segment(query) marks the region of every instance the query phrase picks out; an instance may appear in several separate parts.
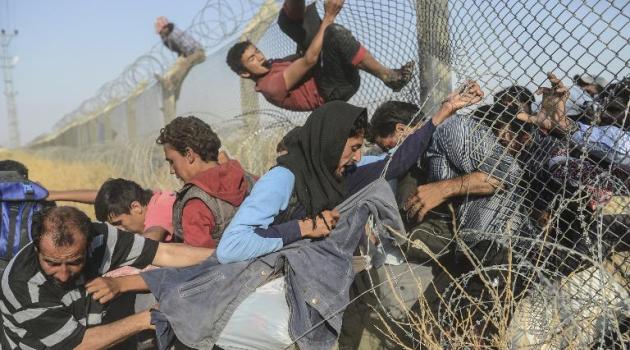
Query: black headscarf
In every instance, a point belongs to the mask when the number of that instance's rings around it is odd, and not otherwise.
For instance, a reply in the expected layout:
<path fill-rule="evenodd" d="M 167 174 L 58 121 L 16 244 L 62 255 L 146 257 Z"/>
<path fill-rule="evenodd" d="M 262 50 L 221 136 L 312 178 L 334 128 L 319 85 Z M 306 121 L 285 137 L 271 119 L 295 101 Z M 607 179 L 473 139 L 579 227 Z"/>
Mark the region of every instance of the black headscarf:
<path fill-rule="evenodd" d="M 342 101 L 332 101 L 313 111 L 299 132 L 298 141 L 287 145 L 288 154 L 282 156 L 277 159 L 278 165 L 288 168 L 295 176 L 295 189 L 299 202 L 304 206 L 307 216 L 312 217 L 324 210 L 330 210 L 343 201 L 345 194 L 345 184 L 343 178 L 337 178 L 334 174 L 348 138 L 356 119 L 367 114 L 366 109 L 357 107 Z"/>

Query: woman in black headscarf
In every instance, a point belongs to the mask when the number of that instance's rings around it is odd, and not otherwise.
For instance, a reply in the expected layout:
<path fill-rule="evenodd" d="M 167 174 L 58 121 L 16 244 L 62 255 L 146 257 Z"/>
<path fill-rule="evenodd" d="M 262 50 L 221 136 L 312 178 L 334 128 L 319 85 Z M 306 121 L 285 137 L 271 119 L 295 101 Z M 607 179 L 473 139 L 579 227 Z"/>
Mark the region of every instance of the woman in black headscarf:
<path fill-rule="evenodd" d="M 334 208 L 344 200 L 379 177 L 387 165 L 386 179 L 397 178 L 405 174 L 426 150 L 435 127 L 462 107 L 478 102 L 483 94 L 476 83 L 472 83 L 467 89 L 451 95 L 432 119 L 407 138 L 390 158 L 371 159 L 375 161 L 357 168 L 356 164 L 361 160 L 361 149 L 367 125 L 367 110 L 339 101 L 329 102 L 313 112 L 299 131 L 297 141 L 287 144 L 288 154 L 278 157 L 278 165 L 261 177 L 241 206 L 224 232 L 217 248 L 217 259 L 222 263 L 247 260 L 273 252 L 290 243 L 303 238 L 319 238 L 327 236 L 335 225 L 339 217 Z"/>
<path fill-rule="evenodd" d="M 312 217 L 326 209 L 330 210 L 343 201 L 345 194 L 344 178 L 339 171 L 340 161 L 347 142 L 359 143 L 358 152 L 363 141 L 363 134 L 367 127 L 367 110 L 344 102 L 336 101 L 327 104 L 313 112 L 299 132 L 297 142 L 287 145 L 288 154 L 278 157 L 278 165 L 289 169 L 295 177 L 295 185 L 294 190 L 300 203 L 303 207 L 307 216 Z M 353 154 L 350 158 L 346 157 L 347 163 L 361 156 Z"/>

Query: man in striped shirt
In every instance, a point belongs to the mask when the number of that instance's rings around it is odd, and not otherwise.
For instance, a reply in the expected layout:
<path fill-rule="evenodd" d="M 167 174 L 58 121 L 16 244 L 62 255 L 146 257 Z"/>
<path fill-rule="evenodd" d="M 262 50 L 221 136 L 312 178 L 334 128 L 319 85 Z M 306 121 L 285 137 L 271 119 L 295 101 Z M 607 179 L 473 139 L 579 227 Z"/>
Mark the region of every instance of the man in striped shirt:
<path fill-rule="evenodd" d="M 92 222 L 83 212 L 71 207 L 56 207 L 45 211 L 33 227 L 33 242 L 24 247 L 10 262 L 1 277 L 0 308 L 3 326 L 0 335 L 0 348 L 5 349 L 100 349 L 107 348 L 141 331 L 152 328 L 148 310 L 105 324 L 104 319 L 111 310 L 100 302 L 110 299 L 110 292 L 118 293 L 133 291 L 121 289 L 113 291 L 103 286 L 112 286 L 107 278 L 100 278 L 102 274 L 122 266 L 131 266 L 142 268 L 150 264 L 159 266 L 180 267 L 194 265 L 206 259 L 214 250 L 173 244 L 164 244 L 129 233 L 120 231 L 110 225 Z"/>

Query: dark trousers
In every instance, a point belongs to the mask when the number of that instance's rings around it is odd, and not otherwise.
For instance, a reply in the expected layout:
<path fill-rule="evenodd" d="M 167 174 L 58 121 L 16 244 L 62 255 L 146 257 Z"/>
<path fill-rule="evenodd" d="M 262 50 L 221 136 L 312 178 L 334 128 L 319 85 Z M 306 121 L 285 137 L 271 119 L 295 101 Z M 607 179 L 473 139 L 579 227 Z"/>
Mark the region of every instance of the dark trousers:
<path fill-rule="evenodd" d="M 142 293 L 126 293 L 128 294 L 123 294 L 113 300 L 107 305 L 105 315 L 103 319 L 103 324 L 106 324 L 114 322 L 130 316 L 139 311 L 136 306 L 137 302 L 136 301 L 138 297 L 141 297 Z M 130 337 L 122 342 L 115 345 L 110 349 L 119 350 L 136 350 L 139 343 L 148 341 L 156 334 L 151 330 L 147 330 Z M 151 306 L 152 305 L 148 305 L 147 308 Z"/>
<path fill-rule="evenodd" d="M 357 41 L 349 30 L 339 24 L 332 24 L 325 30 L 319 64 L 314 69 L 314 74 L 320 94 L 326 101 L 340 100 L 347 101 L 357 92 L 360 86 L 359 69 L 351 63 L 359 51 L 361 44 Z M 306 8 L 303 20 L 292 20 L 281 10 L 278 20 L 278 24 L 281 30 L 295 42 L 297 46 L 296 52 L 300 56 L 304 55 L 312 40 L 319 30 L 321 22 L 314 2 Z"/>
<path fill-rule="evenodd" d="M 106 307 L 106 311 L 103 320 L 103 324 L 108 324 L 130 316 L 134 314 L 135 294 L 123 294 L 110 302 Z M 131 336 L 122 342 L 115 345 L 110 349 L 119 350 L 135 350 L 139 339 L 135 336 Z"/>

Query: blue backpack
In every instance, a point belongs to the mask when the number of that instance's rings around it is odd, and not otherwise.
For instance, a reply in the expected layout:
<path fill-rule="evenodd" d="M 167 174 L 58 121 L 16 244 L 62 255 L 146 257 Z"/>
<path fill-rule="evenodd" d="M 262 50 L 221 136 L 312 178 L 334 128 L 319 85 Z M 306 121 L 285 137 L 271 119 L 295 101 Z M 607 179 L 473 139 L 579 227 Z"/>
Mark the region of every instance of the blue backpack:
<path fill-rule="evenodd" d="M 34 216 L 41 212 L 44 205 L 44 200 L 48 195 L 48 191 L 40 185 L 24 178 L 14 171 L 0 171 L 0 269 L 3 269 L 18 251 L 32 240 L 31 227 Z"/>

